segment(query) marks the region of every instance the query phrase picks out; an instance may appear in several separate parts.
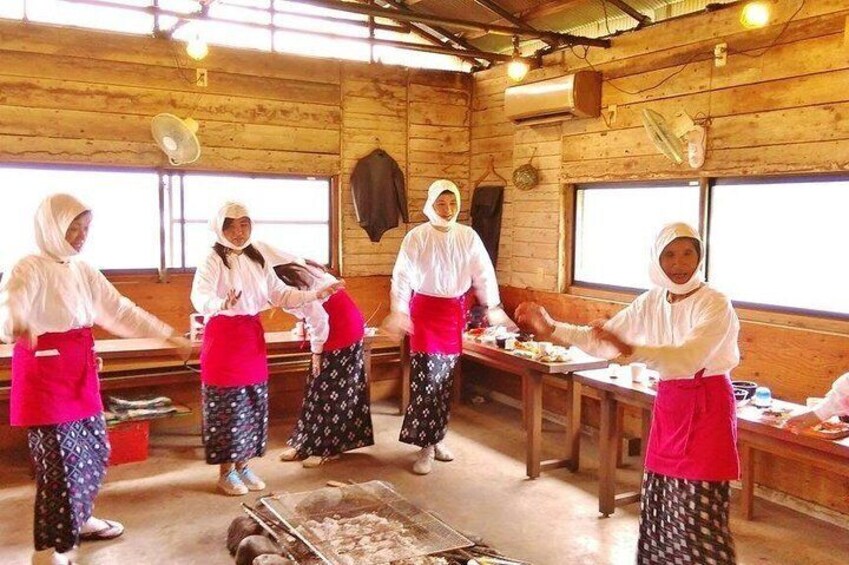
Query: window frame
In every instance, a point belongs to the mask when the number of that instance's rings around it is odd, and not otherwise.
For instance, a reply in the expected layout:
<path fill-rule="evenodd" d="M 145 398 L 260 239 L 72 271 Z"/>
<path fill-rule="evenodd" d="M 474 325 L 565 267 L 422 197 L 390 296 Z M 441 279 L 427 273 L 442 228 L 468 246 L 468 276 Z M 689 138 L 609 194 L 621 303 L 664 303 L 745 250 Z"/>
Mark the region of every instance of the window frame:
<path fill-rule="evenodd" d="M 573 185 L 571 189 L 574 193 L 571 214 L 571 252 L 570 271 L 567 278 L 568 282 L 566 293 L 584 296 L 607 297 L 612 295 L 625 296 L 633 298 L 649 290 L 619 285 L 615 285 L 576 280 L 578 209 L 578 193 L 582 190 L 596 190 L 627 189 L 674 187 L 698 182 L 700 191 L 699 206 L 700 225 L 698 227 L 701 236 L 705 240 L 703 207 L 704 193 L 702 179 L 684 177 L 676 179 L 664 179 L 656 181 L 633 181 L 615 182 L 581 183 Z"/>
<path fill-rule="evenodd" d="M 339 204 L 339 180 L 338 175 L 309 175 L 277 174 L 265 172 L 256 173 L 232 171 L 219 171 L 203 169 L 194 169 L 188 170 L 162 170 L 161 178 L 180 179 L 179 201 L 180 219 L 166 218 L 163 210 L 161 221 L 165 231 L 170 222 L 178 223 L 180 227 L 181 254 L 180 261 L 181 265 L 185 265 L 185 194 L 182 183 L 186 174 L 211 175 L 222 177 L 249 178 L 268 178 L 282 180 L 324 180 L 328 182 L 329 195 L 328 200 L 328 227 L 329 263 L 325 265 L 330 273 L 338 276 L 340 267 L 340 254 L 341 244 L 339 240 L 340 227 Z M 167 267 L 167 253 L 163 231 L 160 248 L 161 252 L 161 270 L 169 274 L 193 274 L 197 267 Z M 163 181 L 159 181 L 163 191 L 160 206 L 164 209 L 165 201 Z"/>
<path fill-rule="evenodd" d="M 717 185 L 797 183 L 831 181 L 849 182 L 849 174 L 830 172 L 816 173 L 739 176 L 714 176 L 695 179 L 682 178 L 653 181 L 618 181 L 573 184 L 568 187 L 572 194 L 572 211 L 565 216 L 573 221 L 570 232 L 571 240 L 568 246 L 569 254 L 567 284 L 561 293 L 582 298 L 606 300 L 627 304 L 646 290 L 621 286 L 586 283 L 575 280 L 575 270 L 577 218 L 577 191 L 584 189 L 659 186 L 698 180 L 700 186 L 699 215 L 700 221 L 698 229 L 704 244 L 706 280 L 710 281 L 710 232 L 713 211 L 712 202 L 713 187 Z M 749 321 L 828 331 L 846 332 L 849 314 L 820 310 L 732 300 L 732 304 L 739 312 L 741 319 Z"/>
<path fill-rule="evenodd" d="M 782 184 L 791 184 L 817 182 L 823 182 L 823 178 L 828 182 L 836 182 L 840 181 L 849 183 L 849 175 L 836 173 L 822 173 L 820 174 L 785 175 L 757 175 L 749 177 L 713 177 L 706 179 L 711 196 L 715 186 L 720 185 L 728 186 L 739 185 Z M 747 310 L 793 316 L 800 316 L 845 322 L 849 322 L 849 313 L 844 314 L 839 312 L 778 305 L 774 304 L 732 300 L 733 307 Z M 713 220 L 713 208 L 709 206 L 706 211 L 709 237 L 709 228 Z M 709 259 L 711 254 L 707 251 L 705 270 L 707 280 L 710 281 Z"/>
<path fill-rule="evenodd" d="M 186 173 L 225 176 L 298 180 L 311 179 L 324 180 L 328 181 L 329 197 L 328 240 L 330 261 L 327 267 L 330 273 L 338 276 L 340 268 L 341 243 L 340 239 L 340 224 L 339 179 L 338 175 L 307 175 L 277 174 L 265 172 L 258 173 L 201 169 L 184 170 L 180 169 L 154 168 L 134 166 L 86 165 L 77 163 L 73 164 L 0 161 L 0 168 L 14 168 L 40 170 L 51 170 L 59 173 L 68 171 L 121 173 L 126 172 L 151 173 L 157 176 L 156 194 L 158 199 L 159 221 L 159 267 L 147 268 L 97 269 L 108 277 L 143 276 L 157 275 L 160 282 L 166 283 L 170 274 L 194 274 L 196 267 L 178 268 L 166 266 L 167 260 L 166 232 L 170 218 L 166 214 L 166 187 L 172 178 L 182 178 Z M 181 236 L 181 264 L 185 264 L 185 247 Z M 179 222 L 183 227 L 186 222 Z M 180 206 L 182 214 L 183 202 Z"/>

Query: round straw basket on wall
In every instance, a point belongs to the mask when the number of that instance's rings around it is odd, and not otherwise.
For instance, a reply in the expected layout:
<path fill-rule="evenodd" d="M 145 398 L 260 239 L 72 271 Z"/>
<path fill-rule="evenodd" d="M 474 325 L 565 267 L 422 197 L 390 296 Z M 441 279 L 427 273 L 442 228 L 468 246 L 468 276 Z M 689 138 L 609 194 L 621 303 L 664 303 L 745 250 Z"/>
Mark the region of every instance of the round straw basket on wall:
<path fill-rule="evenodd" d="M 532 164 L 536 151 L 536 147 L 528 163 L 515 169 L 512 176 L 514 186 L 520 190 L 526 191 L 531 189 L 539 184 L 539 172 Z"/>

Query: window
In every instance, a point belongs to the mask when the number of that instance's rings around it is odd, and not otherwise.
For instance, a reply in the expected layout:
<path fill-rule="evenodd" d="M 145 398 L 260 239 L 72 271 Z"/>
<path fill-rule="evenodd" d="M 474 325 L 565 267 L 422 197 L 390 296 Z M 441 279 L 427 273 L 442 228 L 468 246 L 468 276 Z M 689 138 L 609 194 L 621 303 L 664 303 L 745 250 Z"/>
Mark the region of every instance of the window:
<path fill-rule="evenodd" d="M 186 173 L 171 175 L 169 205 L 171 216 L 170 243 L 168 247 L 169 267 L 195 267 L 209 252 L 215 240 L 208 223 L 227 200 L 237 200 L 248 206 L 254 223 L 252 237 L 298 255 L 326 264 L 331 261 L 331 183 L 330 179 L 262 177 Z"/>
<path fill-rule="evenodd" d="M 152 0 L 109 0 L 114 6 L 97 5 L 93 4 L 88 5 L 83 2 L 68 0 L 26 0 L 26 16 L 28 20 L 35 22 L 66 25 L 129 33 L 148 34 L 153 33 L 154 19 L 153 15 L 138 9 L 152 6 Z"/>
<path fill-rule="evenodd" d="M 849 227 L 845 215 L 849 205 L 849 180 L 804 178 L 800 179 L 775 179 L 760 181 L 717 181 L 711 192 L 709 277 L 712 284 L 736 301 L 849 315 L 849 293 L 845 287 L 849 277 L 849 262 L 846 258 L 846 250 L 849 245 Z"/>
<path fill-rule="evenodd" d="M 658 231 L 666 224 L 678 221 L 688 222 L 698 229 L 700 193 L 698 181 L 671 183 L 579 186 L 576 195 L 575 250 L 574 259 L 574 282 L 578 284 L 644 289 L 649 288 L 648 265 L 650 248 Z"/>
<path fill-rule="evenodd" d="M 0 185 L 4 190 L 4 209 L 16 211 L 5 215 L 0 227 L 0 267 L 4 270 L 22 256 L 37 250 L 34 238 L 33 221 L 37 207 L 47 195 L 57 192 L 65 192 L 75 196 L 92 209 L 93 218 L 88 239 L 81 256 L 98 269 L 156 269 L 160 263 L 160 222 L 158 188 L 158 175 L 152 171 L 148 172 L 89 170 L 66 168 L 37 168 L 2 166 L 0 170 Z"/>
<path fill-rule="evenodd" d="M 411 67 L 469 71 L 472 65 L 456 56 L 413 51 L 387 46 L 371 47 L 367 40 L 369 33 L 367 16 L 285 0 L 217 0 L 208 6 L 206 17 L 199 17 L 200 6 L 197 0 L 70 0 L 0 0 L 0 18 L 25 19 L 36 22 L 148 35 L 158 32 L 165 35 L 172 34 L 175 41 L 184 42 L 199 36 L 209 44 L 297 54 L 308 56 L 367 61 L 371 60 Z M 415 43 L 427 41 L 404 31 L 405 27 L 399 26 L 384 18 L 374 18 L 378 27 L 374 37 Z M 185 19 L 184 15 L 198 18 Z"/>

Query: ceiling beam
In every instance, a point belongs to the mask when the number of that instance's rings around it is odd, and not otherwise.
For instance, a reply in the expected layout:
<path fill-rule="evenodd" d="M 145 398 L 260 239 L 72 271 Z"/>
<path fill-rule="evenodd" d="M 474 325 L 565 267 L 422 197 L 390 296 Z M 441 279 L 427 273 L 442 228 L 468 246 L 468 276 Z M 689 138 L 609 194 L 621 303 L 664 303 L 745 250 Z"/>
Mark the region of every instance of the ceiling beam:
<path fill-rule="evenodd" d="M 426 26 L 435 32 L 456 45 L 464 49 L 474 51 L 479 49 L 477 47 L 443 27 L 435 25 Z M 393 7 L 402 12 L 410 14 L 415 14 L 416 12 L 406 5 L 412 3 L 408 0 L 406 3 L 399 0 L 379 0 L 383 3 Z M 416 25 L 415 28 L 422 29 L 422 27 Z"/>
<path fill-rule="evenodd" d="M 638 28 L 651 23 L 651 19 L 647 16 L 638 11 L 622 0 L 605 0 L 630 17 L 638 22 Z"/>
<path fill-rule="evenodd" d="M 336 10 L 380 17 L 396 20 L 438 25 L 467 30 L 479 30 L 495 34 L 543 39 L 549 39 L 560 45 L 581 45 L 609 47 L 610 40 L 579 37 L 573 35 L 541 30 L 533 32 L 518 28 L 429 15 L 417 12 L 413 13 L 408 13 L 397 10 L 375 7 L 334 0 L 292 0 L 304 4 Z"/>
<path fill-rule="evenodd" d="M 473 0 L 478 4 L 482 6 L 491 12 L 499 16 L 506 21 L 512 24 L 518 28 L 534 32 L 538 31 L 532 26 L 521 20 L 492 0 Z M 543 40 L 549 47 L 557 47 L 557 43 L 543 38 Z"/>

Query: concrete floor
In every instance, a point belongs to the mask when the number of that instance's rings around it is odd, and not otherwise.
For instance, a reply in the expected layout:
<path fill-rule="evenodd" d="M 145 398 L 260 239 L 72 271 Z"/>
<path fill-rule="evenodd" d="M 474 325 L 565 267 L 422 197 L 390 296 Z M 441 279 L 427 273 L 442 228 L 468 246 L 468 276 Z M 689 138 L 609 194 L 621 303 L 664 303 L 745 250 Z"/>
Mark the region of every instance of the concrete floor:
<path fill-rule="evenodd" d="M 516 410 L 496 404 L 459 407 L 452 422 L 448 440 L 458 459 L 451 463 L 436 463 L 432 474 L 421 478 L 408 471 L 416 449 L 396 442 L 401 418 L 392 412 L 393 406 L 375 406 L 376 446 L 360 450 L 315 470 L 305 470 L 297 464 L 279 462 L 276 458 L 292 422 L 272 427 L 270 455 L 253 465 L 272 490 L 302 491 L 322 487 L 327 480 L 387 480 L 414 502 L 433 511 L 460 531 L 477 534 L 505 553 L 541 565 L 592 564 L 622 564 L 633 563 L 638 530 L 637 505 L 626 507 L 605 520 L 597 514 L 595 444 L 585 437 L 581 472 L 574 474 L 559 469 L 533 481 L 525 479 L 523 435 Z M 116 541 L 85 544 L 80 551 L 81 562 L 91 565 L 233 564 L 224 546 L 227 524 L 240 513 L 241 498 L 226 497 L 215 493 L 216 470 L 203 464 L 197 437 L 154 436 L 149 461 L 112 468 L 98 500 L 96 515 L 123 521 L 128 532 Z M 849 564 L 849 532 L 764 501 L 758 501 L 756 522 L 745 522 L 733 517 L 733 527 L 740 564 Z M 0 565 L 27 564 L 30 556 L 34 487 L 21 460 L 7 460 L 0 470 Z M 555 456 L 562 435 L 553 424 L 546 424 L 546 457 Z M 621 487 L 636 486 L 638 472 L 620 471 Z"/>

